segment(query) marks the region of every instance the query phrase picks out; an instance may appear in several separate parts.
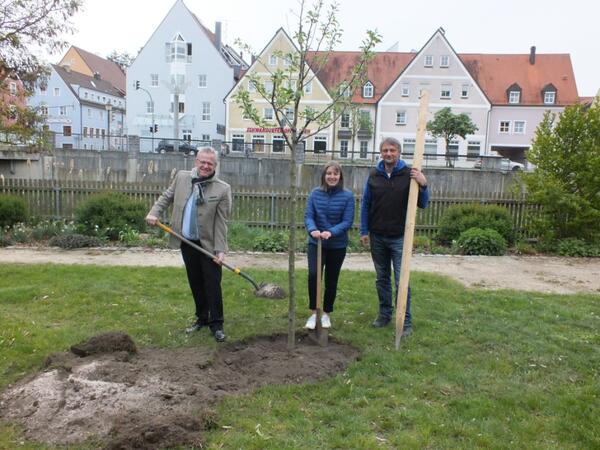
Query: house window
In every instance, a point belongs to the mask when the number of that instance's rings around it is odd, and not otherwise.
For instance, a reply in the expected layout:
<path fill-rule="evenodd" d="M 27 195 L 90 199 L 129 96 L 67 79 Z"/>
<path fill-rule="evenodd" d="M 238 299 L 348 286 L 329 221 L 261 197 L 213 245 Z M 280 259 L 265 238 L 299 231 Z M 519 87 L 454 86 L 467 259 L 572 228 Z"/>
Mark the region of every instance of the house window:
<path fill-rule="evenodd" d="M 340 140 L 340 157 L 343 158 L 347 158 L 348 156 L 348 140 Z"/>
<path fill-rule="evenodd" d="M 42 96 L 46 96 L 47 94 L 47 86 L 43 85 L 45 86 L 40 86 L 40 95 Z"/>
<path fill-rule="evenodd" d="M 73 144 L 71 143 L 63 143 L 62 146 L 63 149 L 73 149 Z"/>
<path fill-rule="evenodd" d="M 509 103 L 512 104 L 516 104 L 520 103 L 520 92 L 518 91 L 510 91 L 509 94 Z"/>
<path fill-rule="evenodd" d="M 315 154 L 319 154 L 326 153 L 327 147 L 327 138 L 323 136 L 315 136 L 314 141 L 314 152 Z"/>
<path fill-rule="evenodd" d="M 433 67 L 433 56 L 431 55 L 426 55 L 424 59 L 424 67 Z"/>
<path fill-rule="evenodd" d="M 499 132 L 502 133 L 509 133 L 510 131 L 510 121 L 500 121 L 499 126 Z"/>
<path fill-rule="evenodd" d="M 444 55 L 440 56 L 440 67 L 445 68 L 449 67 L 449 63 L 450 59 L 448 55 Z"/>
<path fill-rule="evenodd" d="M 165 44 L 166 62 L 183 62 L 187 61 L 187 55 L 188 49 L 186 44 L 183 38 L 180 34 L 177 34 L 172 41 Z M 189 49 L 191 58 L 191 43 Z"/>
<path fill-rule="evenodd" d="M 60 106 L 59 109 L 59 115 L 61 116 L 65 116 L 67 115 L 66 110 L 66 106 Z"/>
<path fill-rule="evenodd" d="M 53 95 L 56 97 L 60 96 L 60 88 L 57 87 L 53 89 Z"/>
<path fill-rule="evenodd" d="M 449 84 L 444 84 L 441 86 L 440 97 L 442 99 L 450 99 L 451 97 L 451 85 Z"/>
<path fill-rule="evenodd" d="M 210 102 L 202 102 L 202 107 L 201 120 L 204 121 L 210 121 L 211 119 L 211 106 Z"/>
<path fill-rule="evenodd" d="M 256 88 L 252 80 L 249 80 L 248 83 L 248 92 L 252 92 L 250 93 L 256 92 Z"/>
<path fill-rule="evenodd" d="M 96 138 L 99 138 L 100 136 L 100 129 L 98 128 L 96 128 Z"/>
<path fill-rule="evenodd" d="M 513 130 L 514 134 L 524 134 L 525 132 L 525 121 L 521 121 L 518 120 L 514 121 Z"/>
<path fill-rule="evenodd" d="M 159 78 L 158 74 L 150 74 L 151 79 L 150 80 L 150 86 L 153 87 L 158 87 L 159 85 Z"/>
<path fill-rule="evenodd" d="M 206 88 L 207 86 L 207 75 L 205 74 L 199 74 L 198 77 L 198 87 L 201 88 Z"/>
<path fill-rule="evenodd" d="M 273 120 L 274 117 L 274 113 L 273 108 L 264 108 L 263 113 L 263 118 L 266 120 Z"/>
<path fill-rule="evenodd" d="M 83 137 L 87 137 L 88 133 L 88 129 L 87 127 L 83 127 Z"/>
<path fill-rule="evenodd" d="M 182 139 L 187 141 L 191 141 L 192 137 L 192 130 L 187 129 L 183 129 L 182 132 Z"/>
<path fill-rule="evenodd" d="M 91 118 L 92 116 L 92 109 L 90 108 L 87 109 L 87 114 L 88 118 Z"/>
<path fill-rule="evenodd" d="M 409 83 L 403 83 L 401 89 L 401 95 L 404 97 L 408 97 L 410 94 L 410 87 Z"/>
<path fill-rule="evenodd" d="M 63 135 L 69 137 L 67 136 L 71 136 L 72 133 L 71 126 L 63 126 Z"/>
<path fill-rule="evenodd" d="M 107 130 L 103 129 L 102 128 L 101 133 L 103 140 L 105 137 L 105 131 Z"/>
<path fill-rule="evenodd" d="M 468 98 L 469 96 L 469 85 L 467 84 L 463 84 L 461 88 L 461 98 Z"/>
<path fill-rule="evenodd" d="M 15 96 L 16 96 L 17 92 L 17 84 L 14 82 L 10 82 L 9 85 L 9 89 L 10 95 Z"/>
<path fill-rule="evenodd" d="M 94 136 L 94 128 L 92 127 L 90 127 L 90 134 L 89 134 L 92 139 Z"/>
<path fill-rule="evenodd" d="M 44 105 L 43 105 L 41 106 L 40 107 L 40 114 L 44 116 L 48 116 L 48 107 Z"/>
<path fill-rule="evenodd" d="M 548 91 L 544 92 L 544 104 L 553 104 L 555 103 L 556 93 L 557 92 L 551 91 Z"/>
<path fill-rule="evenodd" d="M 187 62 L 190 63 L 192 62 L 192 43 L 187 43 Z"/>
<path fill-rule="evenodd" d="M 475 160 L 480 155 L 481 143 L 480 141 L 468 141 L 467 144 L 467 160 Z"/>
<path fill-rule="evenodd" d="M 273 90 L 273 82 L 270 80 L 266 80 L 264 83 L 264 89 L 266 93 L 271 94 Z"/>
<path fill-rule="evenodd" d="M 269 65 L 272 66 L 277 66 L 277 56 L 275 55 L 270 55 L 269 58 Z"/>
<path fill-rule="evenodd" d="M 88 92 L 84 92 L 84 99 L 88 99 Z"/>
<path fill-rule="evenodd" d="M 210 143 L 210 135 L 208 134 L 202 134 L 201 137 L 202 137 L 202 141 L 206 143 Z"/>
<path fill-rule="evenodd" d="M 153 102 L 149 101 L 147 101 L 146 104 L 146 113 L 151 114 L 154 112 L 154 107 Z"/>
<path fill-rule="evenodd" d="M 351 93 L 350 92 L 350 88 L 347 82 L 345 82 L 345 81 L 341 83 L 339 87 L 339 94 L 344 97 L 350 97 Z"/>
<path fill-rule="evenodd" d="M 426 139 L 425 142 L 424 148 L 425 158 L 429 160 L 433 159 L 437 159 L 437 140 L 435 139 Z"/>
<path fill-rule="evenodd" d="M 340 127 L 343 128 L 349 128 L 350 124 L 350 113 L 346 112 L 343 112 L 341 116 Z"/>
<path fill-rule="evenodd" d="M 455 160 L 457 159 L 459 150 L 459 143 L 457 140 L 453 140 L 448 143 L 447 148 L 447 154 L 451 156 Z"/>
<path fill-rule="evenodd" d="M 308 81 L 304 86 L 304 94 L 308 95 L 312 94 L 312 81 Z"/>
<path fill-rule="evenodd" d="M 363 87 L 363 97 L 366 98 L 372 98 L 374 93 L 374 88 L 372 83 L 371 82 L 367 82 Z"/>
<path fill-rule="evenodd" d="M 264 153 L 265 147 L 265 140 L 264 135 L 253 135 L 252 138 L 252 148 L 253 152 L 260 153 Z"/>
<path fill-rule="evenodd" d="M 275 153 L 283 153 L 284 151 L 285 141 L 283 135 L 274 135 L 272 139 L 272 152 Z"/>
<path fill-rule="evenodd" d="M 359 157 L 365 159 L 368 157 L 369 147 L 369 141 L 362 140 L 361 142 L 360 140 L 360 150 Z"/>
<path fill-rule="evenodd" d="M 404 138 L 403 141 L 403 146 L 402 153 L 413 154 L 414 154 L 416 142 L 417 141 L 413 138 Z"/>
<path fill-rule="evenodd" d="M 397 111 L 396 114 L 396 125 L 406 125 L 407 121 L 407 118 L 406 111 Z"/>
<path fill-rule="evenodd" d="M 286 55 L 283 60 L 283 62 L 284 66 L 288 67 L 292 64 L 292 60 L 291 57 L 292 56 Z"/>
<path fill-rule="evenodd" d="M 285 116 L 288 122 L 291 123 L 294 119 L 294 109 L 290 108 L 286 108 L 285 111 Z"/>
<path fill-rule="evenodd" d="M 232 151 L 237 152 L 242 152 L 244 149 L 244 135 L 242 134 L 233 134 L 232 137 Z"/>

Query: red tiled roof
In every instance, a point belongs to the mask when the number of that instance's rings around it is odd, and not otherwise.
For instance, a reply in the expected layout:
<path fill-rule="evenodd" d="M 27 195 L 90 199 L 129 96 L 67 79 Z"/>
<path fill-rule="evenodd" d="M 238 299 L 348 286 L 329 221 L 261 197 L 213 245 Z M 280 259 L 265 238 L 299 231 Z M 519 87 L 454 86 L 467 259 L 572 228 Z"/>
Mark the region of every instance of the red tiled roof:
<path fill-rule="evenodd" d="M 530 54 L 459 54 L 459 56 L 474 79 L 485 93 L 492 104 L 508 104 L 507 89 L 516 82 L 521 89 L 521 105 L 543 105 L 543 100 L 541 92 L 546 85 L 551 84 L 557 89 L 556 105 L 563 105 L 576 104 L 579 100 L 570 55 L 566 54 L 535 54 L 535 64 L 531 64 L 529 60 Z"/>
<path fill-rule="evenodd" d="M 110 83 L 124 93 L 126 89 L 126 78 L 125 74 L 118 64 L 112 61 L 103 58 L 77 47 L 73 46 L 73 47 L 80 55 L 84 62 L 88 65 L 92 72 L 96 72 L 99 73 L 102 79 Z"/>
<path fill-rule="evenodd" d="M 415 56 L 417 53 L 383 52 L 378 52 L 368 65 L 367 78 L 374 86 L 374 96 L 370 98 L 362 98 L 362 91 L 354 92 L 352 102 L 359 103 L 376 104 L 381 97 Z M 349 52 L 337 51 L 329 54 L 326 65 L 316 75 L 328 90 L 332 90 L 343 81 L 350 78 L 352 69 L 357 65 L 360 58 L 361 52 Z M 313 63 L 316 56 L 325 57 L 327 52 L 309 52 L 308 59 L 309 63 L 313 62 L 312 66 L 316 71 L 318 63 Z"/>

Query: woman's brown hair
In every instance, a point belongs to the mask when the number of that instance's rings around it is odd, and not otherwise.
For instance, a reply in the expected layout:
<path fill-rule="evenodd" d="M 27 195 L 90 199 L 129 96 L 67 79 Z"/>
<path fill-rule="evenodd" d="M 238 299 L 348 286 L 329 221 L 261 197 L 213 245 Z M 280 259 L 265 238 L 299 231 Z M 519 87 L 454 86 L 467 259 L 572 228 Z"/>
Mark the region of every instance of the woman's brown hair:
<path fill-rule="evenodd" d="M 335 161 L 329 161 L 324 167 L 321 176 L 321 182 L 320 189 L 324 191 L 328 191 L 328 186 L 326 182 L 326 173 L 328 169 L 332 167 L 336 169 L 340 173 L 340 178 L 336 187 L 342 189 L 344 188 L 343 179 L 343 173 L 341 165 Z"/>

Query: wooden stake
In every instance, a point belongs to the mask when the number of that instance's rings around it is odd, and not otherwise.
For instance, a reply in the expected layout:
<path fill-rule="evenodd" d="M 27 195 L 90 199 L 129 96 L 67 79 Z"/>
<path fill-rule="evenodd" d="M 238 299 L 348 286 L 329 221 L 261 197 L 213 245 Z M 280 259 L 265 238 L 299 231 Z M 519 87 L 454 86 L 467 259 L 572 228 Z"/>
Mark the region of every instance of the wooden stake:
<path fill-rule="evenodd" d="M 408 288 L 410 273 L 410 263 L 412 252 L 419 187 L 418 183 L 411 178 L 405 225 L 400 277 L 397 297 L 395 343 L 396 351 L 400 346 L 406 312 Z M 412 167 L 421 169 L 424 149 L 425 134 L 429 96 L 429 92 L 424 90 L 421 96 L 418 117 L 416 141 Z"/>

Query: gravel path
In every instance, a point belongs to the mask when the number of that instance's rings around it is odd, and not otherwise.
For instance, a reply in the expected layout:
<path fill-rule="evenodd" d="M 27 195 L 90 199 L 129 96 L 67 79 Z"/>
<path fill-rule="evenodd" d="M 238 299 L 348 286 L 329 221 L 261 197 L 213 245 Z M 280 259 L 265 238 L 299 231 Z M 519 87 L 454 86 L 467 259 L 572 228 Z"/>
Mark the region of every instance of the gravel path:
<path fill-rule="evenodd" d="M 412 270 L 436 273 L 454 278 L 465 285 L 489 289 L 497 289 L 508 288 L 529 291 L 568 294 L 579 292 L 590 293 L 600 293 L 600 258 L 573 258 L 534 256 L 507 256 L 497 257 L 430 255 L 413 255 L 411 262 Z M 140 266 L 165 266 L 184 267 L 179 251 L 169 250 L 108 248 L 96 249 L 62 250 L 53 248 L 0 247 L 0 263 L 9 264 L 13 263 L 26 264 L 41 263 Z M 287 269 L 288 264 L 287 254 L 269 254 L 235 253 L 231 252 L 227 258 L 228 263 L 243 268 Z M 344 265 L 345 270 L 359 270 L 374 271 L 369 253 L 347 255 Z M 306 268 L 306 256 L 299 253 L 296 262 L 296 267 Z"/>

